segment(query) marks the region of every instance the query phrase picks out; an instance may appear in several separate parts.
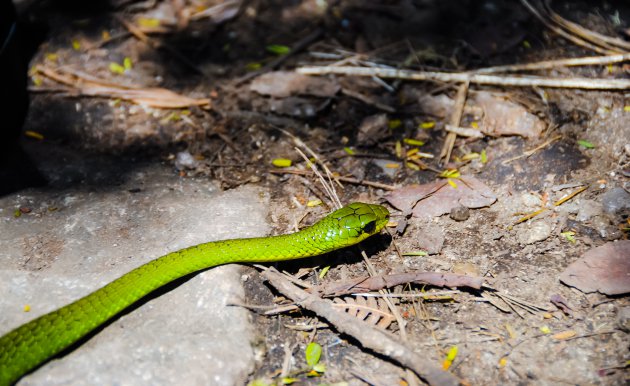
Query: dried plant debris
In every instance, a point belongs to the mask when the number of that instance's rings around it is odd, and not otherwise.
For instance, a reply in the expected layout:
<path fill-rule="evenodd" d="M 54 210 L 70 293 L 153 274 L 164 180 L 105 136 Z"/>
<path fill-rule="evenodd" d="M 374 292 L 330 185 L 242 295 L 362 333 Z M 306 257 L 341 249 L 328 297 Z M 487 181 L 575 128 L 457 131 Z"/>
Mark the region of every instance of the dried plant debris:
<path fill-rule="evenodd" d="M 339 91 L 340 87 L 336 81 L 322 77 L 312 77 L 289 71 L 277 71 L 264 74 L 253 80 L 249 89 L 260 94 L 279 98 L 283 98 L 296 95 L 308 95 L 320 97 L 332 97 Z"/>
<path fill-rule="evenodd" d="M 451 288 L 464 287 L 480 289 L 484 282 L 483 278 L 457 274 L 438 272 L 409 272 L 409 273 L 382 275 L 366 278 L 357 278 L 344 281 L 331 283 L 320 286 L 313 289 L 323 296 L 338 296 L 346 294 L 374 291 L 393 287 L 401 284 L 412 283 L 424 285 L 426 284 L 438 287 L 447 287 Z"/>
<path fill-rule="evenodd" d="M 147 88 L 135 85 L 127 85 L 117 84 L 104 79 L 100 79 L 93 76 L 74 71 L 68 68 L 60 68 L 54 69 L 41 66 L 36 67 L 37 72 L 57 82 L 69 87 L 68 92 L 70 95 L 77 93 L 84 96 L 102 97 L 112 99 L 121 99 L 137 104 L 157 108 L 186 108 L 192 106 L 198 106 L 204 108 L 210 108 L 210 100 L 206 98 L 193 98 L 185 96 L 164 88 L 152 87 Z"/>
<path fill-rule="evenodd" d="M 581 258 L 569 265 L 560 276 L 560 280 L 566 284 L 588 293 L 597 291 L 607 295 L 616 295 L 630 293 L 630 240 L 625 240 L 616 242 L 609 242 L 603 245 L 587 251 Z"/>
<path fill-rule="evenodd" d="M 474 177 L 468 176 L 462 176 L 456 180 L 456 186 L 450 185 L 442 180 L 430 183 L 419 185 L 412 185 L 398 189 L 390 193 L 386 197 L 387 201 L 392 205 L 405 213 L 411 212 L 414 217 L 425 218 L 437 217 L 451 212 L 452 209 L 459 206 L 463 206 L 471 209 L 484 207 L 492 205 L 497 199 L 496 195 L 492 191 L 489 187 L 479 180 Z"/>
<path fill-rule="evenodd" d="M 378 328 L 385 329 L 391 325 L 395 321 L 395 317 L 390 312 L 385 300 L 374 297 L 370 297 L 358 296 L 354 297 L 350 296 L 350 297 L 332 299 L 336 307 L 342 309 L 348 314 L 362 321 Z"/>

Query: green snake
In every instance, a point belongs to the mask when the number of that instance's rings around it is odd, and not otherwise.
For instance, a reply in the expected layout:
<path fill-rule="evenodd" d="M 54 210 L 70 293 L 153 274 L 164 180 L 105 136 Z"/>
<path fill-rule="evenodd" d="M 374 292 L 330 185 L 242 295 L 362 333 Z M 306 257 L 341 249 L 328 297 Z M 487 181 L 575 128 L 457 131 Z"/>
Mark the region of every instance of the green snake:
<path fill-rule="evenodd" d="M 275 262 L 314 256 L 356 244 L 381 230 L 388 223 L 389 213 L 384 206 L 361 203 L 353 203 L 331 213 L 313 225 L 291 234 L 267 237 L 225 240 L 201 244 L 170 253 L 142 265 L 92 293 L 70 304 L 35 319 L 11 331 L 0 338 L 0 385 L 10 385 L 58 354 L 139 300 L 160 287 L 186 275 L 208 268 L 229 263 Z"/>

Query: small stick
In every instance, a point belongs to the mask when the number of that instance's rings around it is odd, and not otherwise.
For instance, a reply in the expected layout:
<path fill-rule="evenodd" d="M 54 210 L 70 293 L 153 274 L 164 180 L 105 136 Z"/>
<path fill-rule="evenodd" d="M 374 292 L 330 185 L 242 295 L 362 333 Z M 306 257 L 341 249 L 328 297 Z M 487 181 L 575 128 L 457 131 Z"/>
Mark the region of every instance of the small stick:
<path fill-rule="evenodd" d="M 594 65 L 605 65 L 623 62 L 630 60 L 630 53 L 626 54 L 621 54 L 602 56 L 597 56 L 577 58 L 571 58 L 545 61 L 530 63 L 510 65 L 498 66 L 478 69 L 473 71 L 474 73 L 481 74 L 503 73 L 507 72 L 526 71 L 557 68 L 560 67 L 583 66 Z"/>
<path fill-rule="evenodd" d="M 459 127 L 463 113 L 470 81 L 466 80 L 459 86 L 452 114 L 450 121 L 450 125 L 454 127 Z M 456 140 L 457 134 L 453 132 L 448 133 L 439 158 L 444 158 L 443 164 L 446 165 L 450 160 L 451 154 Z"/>
<path fill-rule="evenodd" d="M 371 68 L 348 66 L 339 67 L 323 66 L 307 66 L 296 69 L 298 73 L 310 75 L 322 75 L 331 74 L 357 76 L 369 77 L 373 76 L 421 81 L 453 82 L 460 83 L 468 81 L 473 84 L 479 84 L 500 86 L 529 87 L 570 88 L 593 90 L 630 90 L 630 79 L 597 79 L 580 77 L 566 78 L 553 78 L 537 76 L 502 76 L 479 74 L 464 72 L 453 73 L 382 68 Z"/>
<path fill-rule="evenodd" d="M 340 176 L 335 177 L 338 181 L 344 182 L 372 187 L 390 191 L 397 190 L 394 186 L 372 181 L 362 180 L 350 177 L 345 177 Z M 269 170 L 270 173 L 277 174 L 292 174 L 308 176 L 312 175 L 313 173 L 309 171 L 304 170 L 288 169 L 282 169 L 280 170 Z"/>

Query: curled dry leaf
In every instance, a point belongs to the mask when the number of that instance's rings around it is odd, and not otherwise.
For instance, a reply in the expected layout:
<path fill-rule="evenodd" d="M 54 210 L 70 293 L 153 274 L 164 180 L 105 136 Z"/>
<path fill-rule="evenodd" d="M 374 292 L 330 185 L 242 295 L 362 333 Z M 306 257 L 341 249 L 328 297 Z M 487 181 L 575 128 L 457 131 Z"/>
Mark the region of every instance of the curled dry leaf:
<path fill-rule="evenodd" d="M 497 197 L 488 186 L 474 177 L 464 176 L 456 180 L 457 184 L 456 188 L 448 184 L 442 180 L 430 183 L 419 185 L 412 185 L 398 189 L 390 193 L 386 197 L 387 201 L 392 205 L 405 213 L 412 211 L 414 217 L 421 217 L 430 218 L 439 216 L 449 213 L 455 207 L 460 206 L 464 206 L 468 208 L 479 208 L 488 206 L 492 204 L 496 201 Z"/>
<path fill-rule="evenodd" d="M 609 242 L 601 246 L 592 249 L 588 251 L 579 259 L 568 266 L 560 276 L 560 280 L 567 285 L 571 286 L 588 293 L 598 291 L 607 295 L 618 295 L 630 292 L 630 240 L 625 240 L 616 242 Z"/>
<path fill-rule="evenodd" d="M 260 94 L 280 98 L 284 98 L 293 95 L 311 95 L 321 97 L 332 97 L 339 91 L 340 87 L 336 81 L 323 77 L 313 77 L 296 73 L 291 71 L 277 71 L 264 74 L 254 79 L 250 86 L 250 89 Z"/>

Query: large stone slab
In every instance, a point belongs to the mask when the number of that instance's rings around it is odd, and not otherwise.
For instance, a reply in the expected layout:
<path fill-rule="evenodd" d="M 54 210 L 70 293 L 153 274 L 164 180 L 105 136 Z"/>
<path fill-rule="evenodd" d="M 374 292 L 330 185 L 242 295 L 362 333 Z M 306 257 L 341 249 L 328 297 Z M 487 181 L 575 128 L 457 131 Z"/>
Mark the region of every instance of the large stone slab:
<path fill-rule="evenodd" d="M 210 182 L 179 178 L 158 165 L 132 173 L 124 184 L 108 190 L 84 190 L 79 187 L 60 191 L 42 190 L 16 194 L 0 199 L 0 335 L 25 322 L 83 296 L 149 260 L 191 245 L 220 239 L 266 235 L 269 229 L 266 223 L 268 199 L 260 189 L 245 187 L 222 193 Z M 119 318 L 71 353 L 48 363 L 20 381 L 19 385 L 67 385 L 108 384 L 113 385 L 242 384 L 253 367 L 253 352 L 250 345 L 253 335 L 246 310 L 236 307 L 225 307 L 226 302 L 244 297 L 238 266 L 224 266 L 201 273 L 175 288 L 148 301 Z M 32 211 L 15 218 L 15 210 L 21 206 Z M 24 312 L 25 305 L 30 306 L 30 312 Z"/>

